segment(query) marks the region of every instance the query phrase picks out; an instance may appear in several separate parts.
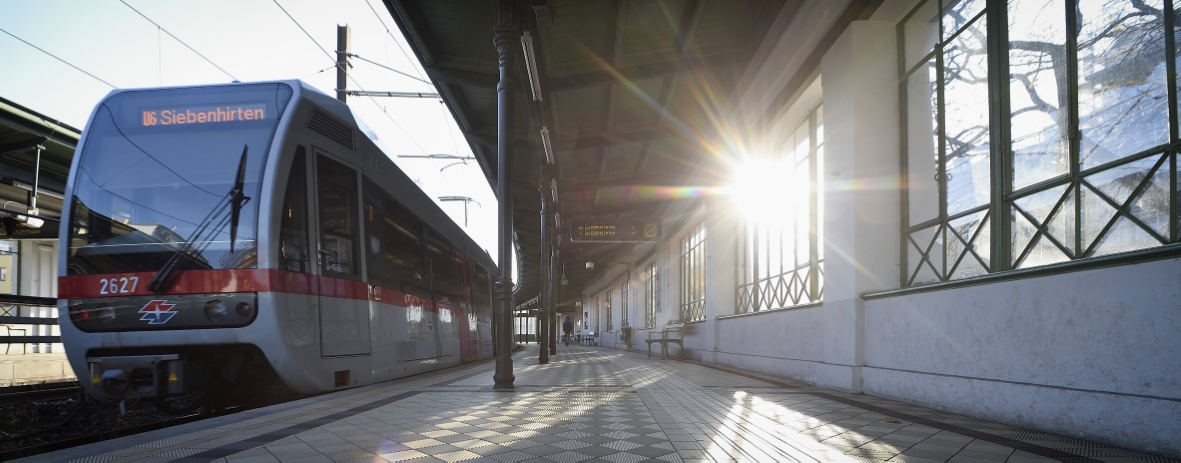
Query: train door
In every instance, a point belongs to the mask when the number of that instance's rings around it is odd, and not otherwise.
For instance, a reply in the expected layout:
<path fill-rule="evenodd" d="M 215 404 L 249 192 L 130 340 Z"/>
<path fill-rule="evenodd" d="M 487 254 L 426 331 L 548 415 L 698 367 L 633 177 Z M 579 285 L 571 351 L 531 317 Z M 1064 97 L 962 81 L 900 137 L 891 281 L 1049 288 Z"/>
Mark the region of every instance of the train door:
<path fill-rule="evenodd" d="M 481 357 L 493 355 L 493 347 L 491 325 L 491 307 L 492 295 L 488 270 L 477 264 L 474 267 L 473 301 L 476 323 L 477 340 Z"/>
<path fill-rule="evenodd" d="M 475 308 L 472 302 L 472 261 L 462 253 L 456 250 L 456 258 L 458 263 L 459 302 L 460 309 L 458 314 L 459 324 L 460 355 L 463 361 L 474 360 L 478 355 L 478 349 L 477 324 Z"/>
<path fill-rule="evenodd" d="M 317 153 L 316 160 L 317 215 L 319 230 L 317 253 L 320 273 L 318 277 L 322 357 L 370 354 L 370 322 L 367 289 L 360 283 L 361 263 L 359 252 L 359 228 L 358 175 L 357 171 L 323 153 Z"/>
<path fill-rule="evenodd" d="M 457 316 L 459 312 L 459 298 L 458 267 L 455 252 L 449 244 L 433 232 L 428 234 L 427 248 L 431 271 L 431 280 L 433 301 L 437 319 L 437 356 L 441 357 L 449 355 L 461 357 L 461 353 L 455 350 L 459 342 L 459 334 Z"/>
<path fill-rule="evenodd" d="M 308 175 L 309 163 L 306 147 L 297 145 L 288 177 L 280 218 L 278 268 L 285 271 L 301 274 L 311 274 L 315 272 L 309 250 L 312 244 L 310 236 L 310 217 L 313 212 L 310 203 L 311 180 Z M 283 292 L 273 293 L 277 311 L 285 324 L 281 325 L 290 344 L 301 347 L 301 351 L 317 348 L 319 336 L 318 302 L 314 293 L 315 288 L 307 288 L 306 294 Z M 305 279 L 301 276 L 298 280 L 314 282 L 314 277 Z"/>

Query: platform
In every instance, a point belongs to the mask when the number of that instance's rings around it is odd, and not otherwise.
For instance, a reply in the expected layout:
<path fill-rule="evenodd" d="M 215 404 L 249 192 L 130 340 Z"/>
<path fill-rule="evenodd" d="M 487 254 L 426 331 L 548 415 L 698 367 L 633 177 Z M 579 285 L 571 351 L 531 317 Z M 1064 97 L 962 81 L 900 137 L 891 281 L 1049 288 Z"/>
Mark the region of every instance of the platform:
<path fill-rule="evenodd" d="M 714 365 L 685 362 L 596 347 L 562 346 L 548 365 L 536 365 L 536 345 L 514 355 L 517 389 L 505 393 L 491 389 L 493 362 L 488 361 L 41 455 L 17 461 L 145 462 L 384 461 L 615 461 L 949 461 L 1165 461 L 1169 460 L 1095 443 L 947 413 L 860 394 L 842 393 L 776 377 Z"/>
<path fill-rule="evenodd" d="M 0 355 L 0 387 L 17 386 L 32 384 L 71 381 L 76 379 L 64 353 Z"/>

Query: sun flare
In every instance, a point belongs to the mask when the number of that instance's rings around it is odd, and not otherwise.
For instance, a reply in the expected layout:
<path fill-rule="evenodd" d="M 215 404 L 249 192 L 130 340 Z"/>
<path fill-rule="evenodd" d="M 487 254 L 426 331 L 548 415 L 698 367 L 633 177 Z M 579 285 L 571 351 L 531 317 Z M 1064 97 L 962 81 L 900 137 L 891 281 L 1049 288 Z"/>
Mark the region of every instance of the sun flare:
<path fill-rule="evenodd" d="M 781 160 L 748 160 L 735 167 L 730 190 L 732 199 L 738 209 L 746 219 L 762 222 L 777 222 L 788 218 L 785 212 L 793 204 L 791 196 L 792 170 L 788 164 Z M 807 198 L 800 198 L 793 201 L 801 201 Z"/>

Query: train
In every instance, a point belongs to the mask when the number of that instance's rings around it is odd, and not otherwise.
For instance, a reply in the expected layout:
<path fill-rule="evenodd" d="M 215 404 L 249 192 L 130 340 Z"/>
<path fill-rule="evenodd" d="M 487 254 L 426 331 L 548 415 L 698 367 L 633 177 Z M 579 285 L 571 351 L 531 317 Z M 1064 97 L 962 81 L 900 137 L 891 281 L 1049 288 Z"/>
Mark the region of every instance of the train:
<path fill-rule="evenodd" d="M 98 103 L 84 128 L 70 170 L 59 234 L 59 323 L 66 354 L 86 393 L 97 400 L 147 399 L 168 412 L 187 412 L 203 405 L 208 410 L 242 398 L 286 392 L 311 394 L 374 383 L 488 358 L 493 354 L 491 313 L 493 260 L 460 228 L 380 148 L 375 134 L 343 103 L 297 80 L 201 86 L 115 90 Z"/>

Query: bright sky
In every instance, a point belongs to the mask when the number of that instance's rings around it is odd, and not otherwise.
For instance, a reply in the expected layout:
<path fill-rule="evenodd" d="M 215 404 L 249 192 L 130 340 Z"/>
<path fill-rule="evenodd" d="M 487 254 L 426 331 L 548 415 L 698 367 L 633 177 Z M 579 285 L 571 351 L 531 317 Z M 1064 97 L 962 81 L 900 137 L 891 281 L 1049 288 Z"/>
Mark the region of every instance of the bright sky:
<path fill-rule="evenodd" d="M 299 78 L 329 95 L 335 95 L 335 73 L 334 66 L 337 24 L 348 24 L 352 30 L 351 52 L 411 75 L 426 77 L 381 0 L 205 0 L 198 2 L 175 0 L 116 0 L 0 0 L 0 28 L 119 88 L 195 85 L 232 82 L 218 66 L 242 82 Z M 496 259 L 496 200 L 476 161 L 450 166 L 455 160 L 399 159 L 396 155 L 449 154 L 472 156 L 448 110 L 436 99 L 377 98 L 349 97 L 349 105 L 392 152 L 387 154 L 412 178 L 416 178 L 429 196 L 468 196 L 479 202 L 468 205 L 468 233 Z M 77 128 L 83 128 L 93 108 L 112 88 L 0 31 L 0 95 Z M 354 58 L 350 88 L 377 91 L 434 92 L 434 87 Z M 455 222 L 464 227 L 463 201 L 439 203 Z M 214 63 L 217 68 L 126 6 L 130 5 Z M 283 8 L 315 39 L 319 47 L 284 13 Z M 487 46 L 492 47 L 492 31 L 489 25 Z"/>

